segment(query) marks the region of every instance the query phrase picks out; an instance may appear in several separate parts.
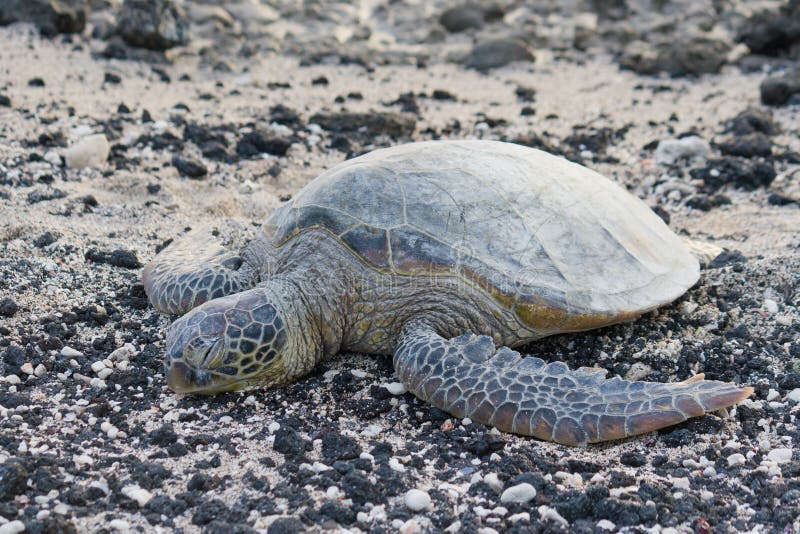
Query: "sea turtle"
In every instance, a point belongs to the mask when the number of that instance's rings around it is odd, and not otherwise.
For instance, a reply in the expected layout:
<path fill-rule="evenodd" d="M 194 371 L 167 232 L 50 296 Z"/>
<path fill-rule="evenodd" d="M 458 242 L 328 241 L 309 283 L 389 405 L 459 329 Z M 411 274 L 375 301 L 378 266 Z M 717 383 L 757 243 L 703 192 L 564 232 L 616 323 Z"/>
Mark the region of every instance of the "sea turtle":
<path fill-rule="evenodd" d="M 168 384 L 175 392 L 208 393 L 279 385 L 296 379 L 341 350 L 392 355 L 398 377 L 414 395 L 457 417 L 466 417 L 505 431 L 573 445 L 616 439 L 647 432 L 735 404 L 750 395 L 753 389 L 705 379 L 701 373 L 677 384 L 605 379 L 605 370 L 584 367 L 571 371 L 565 364 L 522 355 L 511 349 L 556 333 L 584 331 L 629 320 L 678 298 L 699 279 L 699 264 L 685 244 L 641 201 L 594 171 L 542 151 L 514 144 L 491 141 L 429 141 L 376 150 L 333 167 L 308 184 L 292 200 L 281 206 L 246 244 L 224 242 L 241 240 L 228 222 L 196 229 L 158 254 L 144 270 L 143 284 L 155 309 L 182 315 L 169 329 L 166 342 Z"/>

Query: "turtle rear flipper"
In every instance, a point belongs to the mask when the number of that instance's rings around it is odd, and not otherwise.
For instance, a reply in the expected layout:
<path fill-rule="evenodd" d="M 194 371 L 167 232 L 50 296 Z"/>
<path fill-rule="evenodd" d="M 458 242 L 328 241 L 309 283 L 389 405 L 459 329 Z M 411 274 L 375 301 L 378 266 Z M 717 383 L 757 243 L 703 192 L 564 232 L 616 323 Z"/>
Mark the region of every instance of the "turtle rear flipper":
<path fill-rule="evenodd" d="M 143 269 L 143 285 L 151 303 L 159 311 L 176 314 L 182 314 L 207 301 L 251 288 L 257 283 L 257 274 L 252 265 L 245 261 L 240 253 L 250 233 L 245 227 L 232 221 L 221 221 L 217 224 L 202 226 L 192 230 L 162 251 Z"/>
<path fill-rule="evenodd" d="M 401 380 L 416 396 L 457 417 L 468 417 L 475 421 L 495 427 L 502 431 L 531 436 L 568 445 L 575 445 L 619 439 L 652 431 L 736 404 L 749 396 L 753 388 L 739 388 L 734 384 L 705 380 L 701 374 L 679 383 L 630 382 L 618 378 L 606 379 L 604 370 L 589 368 L 570 369 L 562 362 L 546 363 L 539 358 L 524 356 L 506 347 L 496 348 L 488 336 L 465 335 L 449 340 L 437 335 L 433 329 L 423 324 L 405 327 L 394 360 L 395 368 Z"/>

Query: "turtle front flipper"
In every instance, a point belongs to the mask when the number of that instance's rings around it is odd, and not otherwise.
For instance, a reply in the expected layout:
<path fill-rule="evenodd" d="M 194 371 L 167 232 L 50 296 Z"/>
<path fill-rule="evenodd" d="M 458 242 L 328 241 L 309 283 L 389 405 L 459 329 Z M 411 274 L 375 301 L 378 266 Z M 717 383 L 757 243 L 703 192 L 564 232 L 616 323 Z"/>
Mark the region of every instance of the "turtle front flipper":
<path fill-rule="evenodd" d="M 159 311 L 176 314 L 182 314 L 209 300 L 242 291 L 254 287 L 258 280 L 256 271 L 239 253 L 250 234 L 246 228 L 232 221 L 223 221 L 218 224 L 202 226 L 192 230 L 162 251 L 143 269 L 143 285 L 151 303 Z"/>
<path fill-rule="evenodd" d="M 583 367 L 572 371 L 562 362 L 547 363 L 538 358 L 522 355 L 506 347 L 496 348 L 490 337 L 468 334 L 447 340 L 423 323 L 406 326 L 394 356 L 394 366 L 401 380 L 414 395 L 457 417 L 467 417 L 500 430 L 572 446 L 623 438 L 652 431 L 736 404 L 749 396 L 753 390 L 728 383 L 705 380 L 701 374 L 679 383 L 630 382 L 618 378 L 606 379 L 604 370 Z"/>

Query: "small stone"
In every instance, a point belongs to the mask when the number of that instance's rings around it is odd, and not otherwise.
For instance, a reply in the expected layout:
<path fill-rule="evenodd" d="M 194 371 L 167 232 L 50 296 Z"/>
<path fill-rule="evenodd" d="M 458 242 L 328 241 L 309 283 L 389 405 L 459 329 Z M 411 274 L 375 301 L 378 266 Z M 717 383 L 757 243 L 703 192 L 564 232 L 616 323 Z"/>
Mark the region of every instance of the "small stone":
<path fill-rule="evenodd" d="M 106 379 L 113 373 L 113 369 L 105 368 L 98 372 L 97 373 L 99 379 L 104 380 Z"/>
<path fill-rule="evenodd" d="M 19 370 L 28 375 L 33 375 L 34 371 L 33 365 L 29 362 L 25 362 L 20 368 L 21 369 Z"/>
<path fill-rule="evenodd" d="M 35 368 L 33 373 L 35 377 L 39 377 L 39 378 L 43 376 L 47 373 L 47 369 L 43 364 L 39 363 Z"/>
<path fill-rule="evenodd" d="M 59 33 L 80 33 L 85 29 L 88 4 L 85 0 L 2 0 L 0 4 L 0 26 L 17 22 L 26 22 L 33 23 L 43 36 L 51 37 Z"/>
<path fill-rule="evenodd" d="M 534 61 L 534 55 L 529 46 L 524 42 L 517 39 L 505 38 L 500 38 L 479 43 L 475 45 L 464 61 L 466 67 L 481 71 L 485 71 L 504 66 L 516 61 Z"/>
<path fill-rule="evenodd" d="M 764 79 L 760 85 L 760 94 L 762 103 L 766 105 L 775 106 L 781 106 L 787 104 L 792 96 L 800 92 L 800 69 L 794 69 L 787 72 L 782 76 L 771 77 Z"/>
<path fill-rule="evenodd" d="M 120 84 L 122 80 L 120 76 L 114 73 L 108 72 L 107 71 L 104 75 L 104 83 L 114 84 L 112 85 Z"/>
<path fill-rule="evenodd" d="M 707 141 L 697 136 L 690 136 L 678 139 L 669 139 L 660 141 L 653 156 L 657 164 L 672 164 L 681 159 L 695 160 L 704 158 L 710 150 L 710 146 Z"/>
<path fill-rule="evenodd" d="M 620 61 L 621 66 L 632 70 L 640 74 L 651 75 L 665 72 L 672 76 L 681 76 L 708 73 L 717 73 L 725 63 L 731 46 L 723 41 L 708 37 L 700 36 L 684 36 L 654 44 L 643 41 L 633 41 L 626 47 L 621 56 Z"/>
<path fill-rule="evenodd" d="M 741 136 L 756 133 L 762 133 L 769 136 L 775 135 L 780 132 L 780 127 L 775 123 L 771 111 L 757 108 L 748 108 L 729 121 L 726 125 L 726 132 L 737 136 Z"/>
<path fill-rule="evenodd" d="M 0 95 L 0 107 L 11 107 L 11 101 L 9 97 L 5 95 L 1 94 Z"/>
<path fill-rule="evenodd" d="M 93 372 L 98 373 L 99 373 L 103 370 L 107 369 L 107 368 L 103 362 L 104 361 L 96 361 L 91 364 L 91 368 Z"/>
<path fill-rule="evenodd" d="M 769 138 L 763 133 L 758 132 L 734 137 L 727 141 L 719 144 L 720 150 L 724 155 L 738 156 L 747 158 L 758 157 L 766 157 L 772 155 L 772 143 Z"/>
<path fill-rule="evenodd" d="M 385 384 L 382 386 L 392 395 L 402 395 L 408 391 L 405 385 L 399 382 L 395 382 L 391 383 Z"/>
<path fill-rule="evenodd" d="M 268 154 L 278 156 L 285 156 L 292 144 L 290 140 L 272 136 L 260 131 L 254 131 L 242 137 L 237 144 L 236 151 L 239 156 L 245 158 L 252 158 L 264 154 Z"/>
<path fill-rule="evenodd" d="M 406 467 L 395 457 L 391 457 L 393 458 L 390 458 L 388 464 L 390 468 L 394 471 L 399 472 L 401 473 L 406 471 Z"/>
<path fill-rule="evenodd" d="M 793 402 L 798 403 L 800 403 L 800 388 L 795 388 L 786 395 L 786 399 Z"/>
<path fill-rule="evenodd" d="M 745 464 L 746 460 L 743 454 L 737 453 L 733 453 L 727 457 L 727 460 L 729 467 L 733 467 Z"/>
<path fill-rule="evenodd" d="M 417 534 L 422 532 L 420 525 L 417 521 L 413 519 L 409 519 L 401 524 L 398 529 L 398 534 Z"/>
<path fill-rule="evenodd" d="M 641 453 L 637 452 L 625 452 L 620 457 L 620 463 L 628 466 L 635 467 L 639 467 L 643 466 L 647 463 L 647 459 L 645 455 Z"/>
<path fill-rule="evenodd" d="M 483 481 L 492 488 L 495 492 L 500 493 L 503 489 L 504 485 L 502 481 L 501 481 L 496 473 L 489 473 L 484 477 Z"/>
<path fill-rule="evenodd" d="M 107 523 L 109 527 L 121 533 L 126 533 L 130 531 L 130 524 L 126 521 L 119 519 L 115 519 Z"/>
<path fill-rule="evenodd" d="M 502 493 L 500 501 L 503 503 L 526 503 L 533 499 L 536 495 L 536 490 L 530 483 L 522 483 L 508 488 Z"/>
<path fill-rule="evenodd" d="M 0 534 L 18 534 L 24 532 L 26 528 L 25 524 L 20 520 L 13 520 L 0 526 Z"/>
<path fill-rule="evenodd" d="M 84 137 L 68 148 L 65 155 L 67 166 L 76 169 L 82 169 L 88 167 L 96 167 L 102 165 L 107 161 L 110 150 L 110 146 L 106 137 L 104 134 L 97 134 Z"/>
<path fill-rule="evenodd" d="M 94 249 L 90 249 L 84 255 L 85 259 L 97 263 L 105 263 L 113 266 L 131 269 L 135 269 L 142 266 L 138 259 L 135 252 L 129 250 L 117 249 L 109 253 L 102 251 L 98 251 Z M 105 311 L 99 306 L 97 312 L 92 314 L 92 317 L 99 321 L 103 320 L 98 317 L 105 317 Z"/>
<path fill-rule="evenodd" d="M 208 171 L 205 165 L 197 159 L 176 154 L 172 157 L 172 165 L 177 168 L 181 175 L 185 176 L 192 179 L 199 179 L 206 175 Z"/>
<path fill-rule="evenodd" d="M 628 371 L 625 375 L 625 380 L 632 381 L 640 381 L 644 379 L 652 373 L 653 369 L 648 365 L 641 362 L 635 362 Z"/>
<path fill-rule="evenodd" d="M 7 297 L 0 300 L 0 316 L 11 317 L 16 314 L 19 308 L 16 302 L 10 297 Z"/>
<path fill-rule="evenodd" d="M 603 530 L 614 531 L 616 530 L 616 524 L 606 519 L 601 520 L 596 523 L 597 527 Z"/>
<path fill-rule="evenodd" d="M 568 521 L 562 516 L 554 508 L 544 505 L 538 507 L 537 511 L 539 512 L 540 518 L 543 521 L 553 521 L 560 524 L 565 527 L 569 525 Z"/>
<path fill-rule="evenodd" d="M 508 522 L 512 523 L 512 524 L 516 523 L 520 521 L 526 521 L 526 522 L 530 521 L 530 512 L 521 512 L 512 515 L 507 518 Z"/>
<path fill-rule="evenodd" d="M 461 32 L 470 29 L 478 29 L 482 27 L 484 23 L 483 13 L 479 6 L 475 5 L 463 5 L 445 10 L 439 17 L 439 22 L 448 32 L 453 33 Z"/>
<path fill-rule="evenodd" d="M 183 10 L 171 0 L 125 0 L 119 13 L 118 24 L 118 32 L 125 42 L 132 46 L 162 51 L 184 44 L 188 41 L 189 22 Z"/>
<path fill-rule="evenodd" d="M 336 112 L 332 113 L 316 113 L 309 119 L 310 123 L 319 125 L 322 129 L 336 133 L 362 133 L 367 136 L 372 137 L 379 135 L 385 135 L 393 138 L 408 137 L 414 133 L 416 126 L 416 119 L 412 116 L 405 114 L 390 112 L 357 113 L 353 112 Z"/>
<path fill-rule="evenodd" d="M 674 488 L 678 489 L 689 490 L 690 488 L 690 482 L 688 478 L 684 477 L 677 477 L 672 479 L 672 484 Z"/>
<path fill-rule="evenodd" d="M 136 485 L 129 485 L 123 487 L 121 491 L 123 495 L 135 501 L 140 507 L 144 507 L 154 496 L 148 491 Z"/>
<path fill-rule="evenodd" d="M 405 505 L 411 510 L 417 512 L 430 509 L 432 505 L 431 499 L 428 493 L 424 491 L 416 489 L 412 489 L 405 493 Z"/>
<path fill-rule="evenodd" d="M 792 449 L 786 448 L 777 448 L 770 451 L 767 455 L 767 459 L 775 462 L 779 464 L 788 463 L 792 460 Z"/>
<path fill-rule="evenodd" d="M 774 314 L 778 313 L 779 309 L 777 302 L 771 299 L 765 299 L 763 303 L 762 307 L 766 312 L 770 314 Z"/>

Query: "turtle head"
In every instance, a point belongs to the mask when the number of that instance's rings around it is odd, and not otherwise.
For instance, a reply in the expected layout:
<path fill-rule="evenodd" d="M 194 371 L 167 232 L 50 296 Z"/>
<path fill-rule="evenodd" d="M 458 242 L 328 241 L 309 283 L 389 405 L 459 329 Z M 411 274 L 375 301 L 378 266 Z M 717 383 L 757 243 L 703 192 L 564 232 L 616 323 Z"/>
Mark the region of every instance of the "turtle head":
<path fill-rule="evenodd" d="M 174 392 L 205 394 L 276 385 L 287 380 L 286 363 L 292 352 L 290 339 L 276 301 L 265 288 L 257 288 L 232 295 L 211 300 L 194 309 L 173 323 L 167 334 L 166 347 L 166 369 L 168 385 Z"/>

